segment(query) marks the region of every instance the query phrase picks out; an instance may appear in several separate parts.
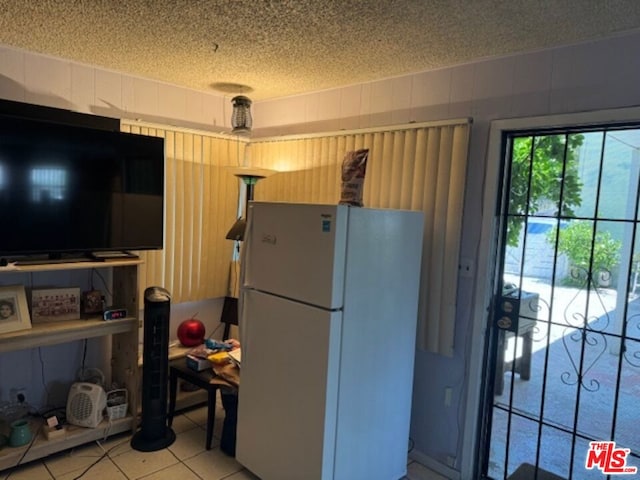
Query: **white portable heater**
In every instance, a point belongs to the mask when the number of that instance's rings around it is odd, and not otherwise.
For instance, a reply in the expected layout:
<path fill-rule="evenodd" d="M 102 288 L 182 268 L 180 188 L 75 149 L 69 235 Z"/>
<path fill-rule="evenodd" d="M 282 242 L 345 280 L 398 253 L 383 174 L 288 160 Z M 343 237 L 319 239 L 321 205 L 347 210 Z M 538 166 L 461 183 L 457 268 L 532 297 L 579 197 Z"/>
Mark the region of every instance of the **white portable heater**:
<path fill-rule="evenodd" d="M 68 423 L 79 426 L 91 428 L 97 427 L 104 417 L 104 412 L 106 408 L 106 393 L 103 387 L 92 383 L 82 382 L 77 382 L 72 385 L 68 396 L 66 410 L 66 418 Z"/>

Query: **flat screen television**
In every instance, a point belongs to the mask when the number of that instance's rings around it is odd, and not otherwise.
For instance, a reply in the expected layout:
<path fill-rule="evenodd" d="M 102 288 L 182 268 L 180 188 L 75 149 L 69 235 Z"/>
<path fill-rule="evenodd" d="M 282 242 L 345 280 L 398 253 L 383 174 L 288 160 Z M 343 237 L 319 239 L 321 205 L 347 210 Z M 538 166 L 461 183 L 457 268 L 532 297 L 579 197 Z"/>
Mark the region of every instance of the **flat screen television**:
<path fill-rule="evenodd" d="M 48 121 L 0 115 L 0 254 L 0 259 L 11 261 L 16 257 L 45 255 L 51 259 L 92 253 L 156 249 L 163 249 L 164 193 L 164 140 L 160 138 Z"/>

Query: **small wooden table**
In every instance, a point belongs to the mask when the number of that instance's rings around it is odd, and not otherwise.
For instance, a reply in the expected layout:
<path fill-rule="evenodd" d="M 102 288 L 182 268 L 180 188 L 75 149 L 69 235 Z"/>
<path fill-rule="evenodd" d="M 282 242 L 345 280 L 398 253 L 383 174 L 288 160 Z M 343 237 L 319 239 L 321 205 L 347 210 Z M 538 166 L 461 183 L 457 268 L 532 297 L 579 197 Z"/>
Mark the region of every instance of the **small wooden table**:
<path fill-rule="evenodd" d="M 169 394 L 168 425 L 171 426 L 174 417 L 179 378 L 207 391 L 207 416 L 206 439 L 206 449 L 211 450 L 216 404 L 216 393 L 220 389 L 222 402 L 225 413 L 220 449 L 231 456 L 235 456 L 235 446 L 237 415 L 237 401 L 238 387 L 216 375 L 211 368 L 198 372 L 188 367 L 185 358 L 178 358 L 169 363 Z"/>

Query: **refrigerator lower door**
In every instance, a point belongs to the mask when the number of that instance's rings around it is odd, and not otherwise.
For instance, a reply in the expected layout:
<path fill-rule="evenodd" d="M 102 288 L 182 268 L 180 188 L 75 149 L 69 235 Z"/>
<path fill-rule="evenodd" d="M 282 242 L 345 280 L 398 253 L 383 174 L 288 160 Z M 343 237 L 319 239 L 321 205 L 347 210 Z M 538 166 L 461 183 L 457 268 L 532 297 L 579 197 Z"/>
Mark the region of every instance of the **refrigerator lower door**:
<path fill-rule="evenodd" d="M 263 480 L 323 480 L 333 478 L 333 472 L 338 394 L 338 369 L 341 322 L 341 313 L 325 310 L 248 289 L 244 294 L 242 313 L 245 330 L 239 396 L 236 459 Z"/>

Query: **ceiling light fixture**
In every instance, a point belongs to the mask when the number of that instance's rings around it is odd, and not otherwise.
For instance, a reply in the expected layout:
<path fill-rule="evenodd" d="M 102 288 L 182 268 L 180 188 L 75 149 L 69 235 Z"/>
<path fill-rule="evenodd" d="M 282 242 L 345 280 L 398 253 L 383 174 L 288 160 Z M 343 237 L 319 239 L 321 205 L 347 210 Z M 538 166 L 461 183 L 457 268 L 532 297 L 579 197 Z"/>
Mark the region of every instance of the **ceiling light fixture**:
<path fill-rule="evenodd" d="M 253 92 L 253 88 L 247 85 L 237 83 L 227 82 L 215 82 L 210 84 L 211 88 L 219 92 L 226 94 L 248 94 Z"/>
<path fill-rule="evenodd" d="M 232 133 L 237 134 L 246 134 L 250 133 L 252 126 L 252 120 L 250 108 L 252 102 L 248 97 L 241 95 L 232 98 L 233 110 L 231 119 Z"/>

